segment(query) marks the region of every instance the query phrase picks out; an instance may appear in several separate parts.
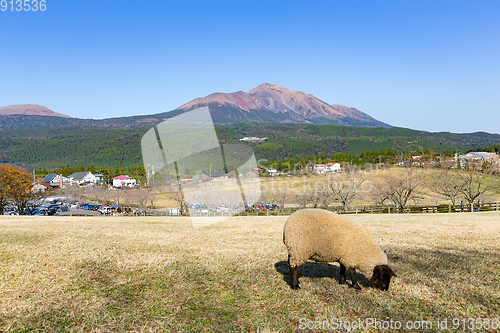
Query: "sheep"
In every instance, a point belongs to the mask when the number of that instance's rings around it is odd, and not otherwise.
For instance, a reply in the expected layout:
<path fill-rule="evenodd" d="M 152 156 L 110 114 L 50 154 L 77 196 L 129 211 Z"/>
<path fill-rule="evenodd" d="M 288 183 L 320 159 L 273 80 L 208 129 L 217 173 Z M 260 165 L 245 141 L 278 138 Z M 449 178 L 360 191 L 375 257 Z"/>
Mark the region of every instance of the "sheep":
<path fill-rule="evenodd" d="M 356 268 L 367 277 L 372 274 L 370 280 L 380 289 L 384 291 L 388 290 L 391 277 L 396 275 L 393 270 L 389 267 L 386 254 L 374 244 L 373 240 L 367 230 L 357 223 L 331 212 L 320 209 L 303 209 L 292 214 L 288 219 L 284 227 L 283 236 L 283 241 L 288 251 L 288 261 L 291 277 L 291 286 L 293 290 L 300 289 L 297 270 L 299 266 L 311 259 L 317 262 L 340 262 L 340 271 L 339 284 L 346 283 L 345 272 L 347 268 L 350 272 L 352 287 L 357 290 L 362 290 L 356 279 Z"/>

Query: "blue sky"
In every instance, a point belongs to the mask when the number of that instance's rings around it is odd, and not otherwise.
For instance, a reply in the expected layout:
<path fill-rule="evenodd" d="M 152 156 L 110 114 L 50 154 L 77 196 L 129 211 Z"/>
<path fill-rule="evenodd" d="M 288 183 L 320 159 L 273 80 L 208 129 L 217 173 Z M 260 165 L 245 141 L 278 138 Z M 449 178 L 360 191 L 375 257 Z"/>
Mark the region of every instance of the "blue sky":
<path fill-rule="evenodd" d="M 193 99 L 217 92 L 246 91 L 265 82 L 312 94 L 326 102 L 355 107 L 377 119 L 395 126 L 431 131 L 469 132 L 482 131 L 500 134 L 500 1 L 357 1 L 353 0 L 309 1 L 136 1 L 87 0 L 80 1 L 46 0 L 46 12 L 0 11 L 0 106 L 31 103 L 43 105 L 57 112 L 80 118 L 103 118 L 158 113 L 172 110 Z"/>

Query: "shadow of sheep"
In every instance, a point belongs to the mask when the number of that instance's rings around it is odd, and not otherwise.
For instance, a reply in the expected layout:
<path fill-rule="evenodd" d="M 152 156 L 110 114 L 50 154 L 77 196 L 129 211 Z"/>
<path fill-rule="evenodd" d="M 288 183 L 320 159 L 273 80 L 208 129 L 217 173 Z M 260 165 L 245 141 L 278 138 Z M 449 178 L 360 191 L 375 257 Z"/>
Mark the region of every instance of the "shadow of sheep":
<path fill-rule="evenodd" d="M 298 277 L 315 278 L 330 278 L 334 280 L 338 283 L 340 272 L 340 266 L 338 265 L 326 263 L 318 263 L 309 261 L 304 264 L 298 267 Z M 287 261 L 280 261 L 276 262 L 274 266 L 276 271 L 281 274 L 284 281 L 291 287 L 291 280 L 289 268 Z M 364 287 L 375 286 L 363 275 L 356 272 L 356 276 L 358 283 Z M 349 274 L 346 274 L 346 278 L 350 280 Z"/>

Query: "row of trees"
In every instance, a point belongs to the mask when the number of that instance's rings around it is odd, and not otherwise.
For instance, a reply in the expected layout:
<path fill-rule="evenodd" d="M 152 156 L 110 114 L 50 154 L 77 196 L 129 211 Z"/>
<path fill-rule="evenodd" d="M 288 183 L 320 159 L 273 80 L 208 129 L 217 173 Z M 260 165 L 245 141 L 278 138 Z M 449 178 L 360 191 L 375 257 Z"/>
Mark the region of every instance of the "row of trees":
<path fill-rule="evenodd" d="M 263 200 L 275 202 L 282 209 L 286 203 L 292 202 L 301 207 L 311 206 L 316 208 L 325 207 L 334 203 L 340 203 L 346 211 L 352 204 L 356 200 L 365 198 L 377 205 L 384 205 L 389 203 L 395 206 L 401 211 L 412 202 L 416 203 L 423 196 L 416 191 L 426 189 L 446 197 L 452 205 L 456 205 L 458 198 L 465 200 L 471 207 L 484 194 L 498 185 L 498 178 L 489 177 L 495 169 L 479 170 L 472 167 L 463 169 L 439 169 L 437 173 L 430 177 L 425 174 L 423 169 L 412 167 L 405 167 L 398 169 L 394 169 L 390 174 L 378 180 L 366 181 L 363 176 L 364 172 L 348 170 L 342 173 L 329 176 L 325 182 L 314 183 L 313 187 L 305 187 L 298 191 L 276 188 L 265 191 Z"/>
<path fill-rule="evenodd" d="M 132 207 L 145 208 L 148 206 L 154 206 L 154 204 L 157 199 L 157 192 L 150 188 L 141 188 L 122 190 L 109 190 L 107 187 L 97 186 L 84 189 L 76 185 L 63 189 L 62 194 L 76 200 L 85 200 L 104 205 L 108 205 L 113 204 L 122 205 L 126 207 Z"/>
<path fill-rule="evenodd" d="M 404 153 L 393 149 L 383 149 L 379 151 L 367 151 L 360 154 L 338 153 L 330 157 L 323 155 L 316 155 L 297 159 L 289 158 L 277 161 L 273 160 L 265 164 L 266 167 L 276 168 L 279 171 L 286 172 L 290 172 L 302 170 L 309 166 L 316 164 L 339 163 L 362 166 L 366 164 L 375 164 L 379 163 L 390 164 L 396 164 L 398 161 L 411 159 L 411 156 L 421 156 L 422 159 L 427 160 L 437 160 L 438 156 L 452 156 L 452 152 L 445 152 L 437 153 L 430 149 L 422 149 L 418 151 L 413 151 Z"/>

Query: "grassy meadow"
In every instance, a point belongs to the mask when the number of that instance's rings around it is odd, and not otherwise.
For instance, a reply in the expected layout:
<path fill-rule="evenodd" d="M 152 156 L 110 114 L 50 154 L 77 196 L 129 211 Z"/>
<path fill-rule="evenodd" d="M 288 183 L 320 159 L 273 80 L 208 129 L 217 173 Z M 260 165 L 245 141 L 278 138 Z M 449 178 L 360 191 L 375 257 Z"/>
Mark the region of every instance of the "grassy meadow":
<path fill-rule="evenodd" d="M 336 283 L 339 271 L 338 264 L 307 263 L 298 269 L 302 290 L 292 291 L 288 284 L 287 254 L 282 241 L 282 229 L 287 217 L 235 217 L 203 228 L 193 229 L 189 218 L 143 217 L 50 217 L 0 216 L 0 332 L 307 332 L 314 328 L 318 331 L 341 331 L 325 325 L 324 321 L 363 321 L 372 318 L 382 321 L 399 321 L 402 325 L 400 330 L 365 327 L 353 331 L 404 331 L 409 332 L 492 331 L 477 326 L 500 317 L 500 212 L 484 213 L 363 215 L 349 216 L 367 227 L 376 242 L 388 255 L 390 264 L 397 274 L 387 292 L 375 289 L 366 278 L 358 277 L 364 291 L 358 292 L 348 286 Z M 475 319 L 474 329 L 462 328 L 469 318 Z M 448 330 L 438 329 L 437 322 L 448 321 Z"/>

